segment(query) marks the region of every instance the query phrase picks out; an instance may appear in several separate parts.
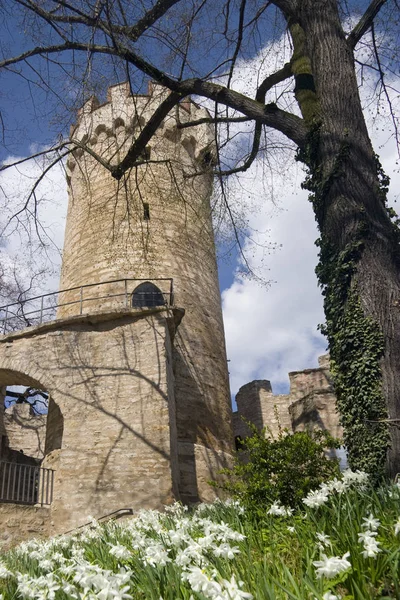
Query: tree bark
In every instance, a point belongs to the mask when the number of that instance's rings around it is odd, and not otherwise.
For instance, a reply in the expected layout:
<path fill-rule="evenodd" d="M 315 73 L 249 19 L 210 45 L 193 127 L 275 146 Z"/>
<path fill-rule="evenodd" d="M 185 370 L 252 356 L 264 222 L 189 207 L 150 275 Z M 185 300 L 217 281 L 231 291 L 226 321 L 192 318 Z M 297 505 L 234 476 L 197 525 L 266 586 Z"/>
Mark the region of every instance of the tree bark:
<path fill-rule="evenodd" d="M 320 124 L 316 163 L 320 182 L 328 182 L 321 204 L 315 208 L 322 239 L 339 253 L 348 249 L 357 237 L 364 236 L 364 242 L 349 284 L 349 290 L 356 288 L 364 315 L 374 320 L 383 335 L 383 355 L 380 360 L 382 393 L 386 403 L 387 416 L 365 412 L 365 436 L 377 426 L 372 421 L 384 421 L 389 430 L 390 446 L 387 455 L 387 469 L 392 476 L 400 471 L 400 258 L 398 238 L 385 206 L 381 191 L 376 159 L 363 116 L 354 67 L 353 51 L 342 30 L 335 0 L 302 0 L 299 4 L 299 21 L 305 32 L 307 53 L 310 58 L 316 91 L 320 105 Z M 366 346 L 360 353 L 370 352 Z"/>

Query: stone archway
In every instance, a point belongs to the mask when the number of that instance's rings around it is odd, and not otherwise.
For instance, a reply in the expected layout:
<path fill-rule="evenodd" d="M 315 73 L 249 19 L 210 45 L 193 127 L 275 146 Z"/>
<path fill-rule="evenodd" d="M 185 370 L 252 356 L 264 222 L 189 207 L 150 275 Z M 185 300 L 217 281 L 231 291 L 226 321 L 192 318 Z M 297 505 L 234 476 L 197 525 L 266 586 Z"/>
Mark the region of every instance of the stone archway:
<path fill-rule="evenodd" d="M 6 408 L 5 403 L 9 387 L 22 386 L 45 391 L 44 385 L 21 371 L 0 368 L 0 402 L 2 410 L 0 410 L 0 427 L 1 443 L 0 460 L 22 464 L 40 465 L 45 453 L 46 426 L 47 416 L 35 414 L 28 403 L 15 403 Z"/>
<path fill-rule="evenodd" d="M 41 414 L 34 411 L 29 403 L 16 403 L 5 409 L 4 400 L 7 395 L 7 388 L 11 386 L 23 386 L 46 392 L 45 387 L 40 381 L 21 371 L 0 368 L 0 385 L 1 393 L 0 400 L 3 404 L 0 416 L 1 451 L 0 458 L 0 503 L 9 502 L 25 505 L 50 505 L 52 501 L 54 478 L 54 470 L 57 466 L 53 451 L 62 446 L 63 419 L 61 411 L 54 400 L 50 400 L 49 414 Z M 58 459 L 59 453 L 55 455 Z"/>

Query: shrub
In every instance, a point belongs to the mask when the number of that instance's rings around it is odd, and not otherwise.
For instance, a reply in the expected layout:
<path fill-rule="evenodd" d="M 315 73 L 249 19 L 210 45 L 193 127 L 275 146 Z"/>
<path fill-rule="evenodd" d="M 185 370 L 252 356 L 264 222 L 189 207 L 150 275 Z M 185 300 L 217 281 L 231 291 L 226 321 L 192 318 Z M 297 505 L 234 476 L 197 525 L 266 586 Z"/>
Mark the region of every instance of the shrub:
<path fill-rule="evenodd" d="M 327 457 L 327 450 L 339 447 L 339 441 L 331 436 L 328 432 L 319 431 L 311 433 L 305 432 L 298 432 L 291 434 L 286 430 L 281 431 L 276 440 L 263 429 L 260 433 L 253 424 L 248 424 L 253 434 L 244 441 L 242 449 L 237 452 L 233 468 L 222 471 L 228 477 L 222 487 L 231 495 L 239 500 L 245 507 L 253 512 L 264 511 L 266 506 L 276 501 L 293 508 L 299 506 L 303 497 L 311 490 L 319 486 L 322 482 L 339 474 L 338 460 Z"/>

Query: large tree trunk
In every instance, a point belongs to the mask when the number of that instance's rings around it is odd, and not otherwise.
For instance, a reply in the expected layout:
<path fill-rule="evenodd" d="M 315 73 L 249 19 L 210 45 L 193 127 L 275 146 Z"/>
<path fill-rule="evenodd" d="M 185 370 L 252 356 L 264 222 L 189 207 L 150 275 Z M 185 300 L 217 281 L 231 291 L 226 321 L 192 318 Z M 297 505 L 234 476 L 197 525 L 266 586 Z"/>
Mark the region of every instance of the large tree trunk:
<path fill-rule="evenodd" d="M 350 453 L 350 464 L 377 474 L 383 471 L 385 463 L 390 476 L 400 471 L 400 260 L 398 232 L 385 207 L 382 180 L 362 112 L 354 66 L 353 52 L 347 43 L 341 25 L 335 0 L 301 0 L 299 20 L 305 34 L 307 54 L 310 58 L 316 93 L 320 104 L 320 127 L 310 138 L 308 159 L 314 194 L 314 208 L 321 234 L 321 247 L 319 273 L 325 296 L 325 311 L 339 405 L 345 430 L 345 441 Z"/>

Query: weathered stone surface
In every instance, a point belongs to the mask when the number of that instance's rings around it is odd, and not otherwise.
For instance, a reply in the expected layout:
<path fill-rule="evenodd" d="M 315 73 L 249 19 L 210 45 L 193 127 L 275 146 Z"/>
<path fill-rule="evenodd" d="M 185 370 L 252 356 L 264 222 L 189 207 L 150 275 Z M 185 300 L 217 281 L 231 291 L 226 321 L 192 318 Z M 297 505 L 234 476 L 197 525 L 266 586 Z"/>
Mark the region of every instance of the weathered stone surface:
<path fill-rule="evenodd" d="M 127 278 L 129 282 L 84 288 L 81 304 L 81 290 L 77 289 L 60 295 L 60 303 L 75 303 L 58 308 L 59 317 L 85 312 L 101 312 L 110 307 L 120 307 L 130 303 L 132 294 L 141 279 L 155 283 L 170 301 L 169 282 L 160 279 L 173 277 L 173 304 L 184 308 L 185 314 L 174 339 L 172 354 L 176 408 L 177 450 L 185 469 L 180 478 L 180 495 L 183 500 L 196 497 L 201 500 L 202 490 L 196 488 L 196 463 L 192 462 L 192 477 L 187 477 L 187 444 L 193 445 L 190 454 L 195 462 L 195 444 L 203 445 L 219 452 L 231 452 L 233 440 L 231 421 L 232 417 L 220 296 L 210 206 L 212 175 L 208 165 L 214 151 L 214 130 L 207 125 L 179 130 L 176 124 L 207 116 L 207 111 L 188 101 L 169 114 L 151 141 L 150 156 L 151 162 L 132 170 L 128 176 L 119 182 L 89 154 L 78 150 L 67 162 L 70 194 L 62 268 L 61 289 Z M 78 123 L 71 134 L 74 139 L 89 141 L 89 147 L 104 158 L 112 162 L 125 153 L 134 138 L 165 96 L 165 89 L 152 83 L 148 96 L 131 97 L 128 83 L 110 87 L 109 102 L 96 107 L 96 103 L 88 102 L 81 111 Z"/>
<path fill-rule="evenodd" d="M 0 550 L 4 551 L 13 547 L 23 541 L 34 538 L 46 538 L 49 534 L 49 523 L 50 525 L 49 514 L 50 510 L 48 508 L 31 506 L 25 506 L 14 504 L 0 504 Z"/>
<path fill-rule="evenodd" d="M 36 415 L 28 404 L 15 404 L 4 410 L 3 421 L 5 438 L 2 447 L 2 460 L 8 460 L 12 461 L 17 459 L 19 453 L 21 459 L 25 456 L 34 458 L 39 460 L 43 459 L 45 451 L 45 447 L 46 427 L 47 419 L 46 415 Z"/>
<path fill-rule="evenodd" d="M 238 411 L 233 415 L 234 431 L 236 437 L 244 438 L 249 435 L 249 430 L 242 418 L 252 423 L 260 430 L 264 427 L 274 437 L 278 436 L 280 428 L 286 428 L 290 431 L 300 431 L 318 429 L 327 430 L 336 437 L 342 438 L 342 429 L 339 423 L 339 416 L 336 410 L 336 399 L 329 371 L 329 354 L 319 357 L 319 368 L 303 370 L 289 373 L 290 387 L 290 395 L 273 395 L 269 380 L 252 381 L 241 388 L 236 397 Z"/>
<path fill-rule="evenodd" d="M 243 438 L 250 434 L 250 430 L 245 421 L 247 421 L 253 424 L 259 429 L 266 428 L 269 434 L 276 438 L 281 430 L 288 427 L 291 431 L 291 424 L 288 409 L 289 401 L 289 396 L 285 395 L 274 395 L 272 391 L 271 385 L 268 380 L 256 380 L 241 387 L 236 397 L 238 411 L 234 415 L 235 436 Z"/>
<path fill-rule="evenodd" d="M 177 488 L 176 473 L 177 455 L 171 456 L 170 406 L 174 404 L 173 387 L 170 381 L 171 345 L 168 321 L 171 317 L 169 310 L 159 310 L 154 313 L 130 309 L 122 318 L 94 323 L 88 318 L 78 323 L 65 321 L 57 331 L 31 331 L 24 337 L 10 335 L 0 340 L 0 383 L 5 386 L 23 382 L 47 390 L 63 417 L 62 443 L 59 453 L 53 448 L 43 465 L 51 468 L 57 463 L 55 477 L 50 529 L 52 533 L 64 531 L 86 521 L 88 513 L 98 517 L 122 507 L 159 507 L 175 498 Z"/>

